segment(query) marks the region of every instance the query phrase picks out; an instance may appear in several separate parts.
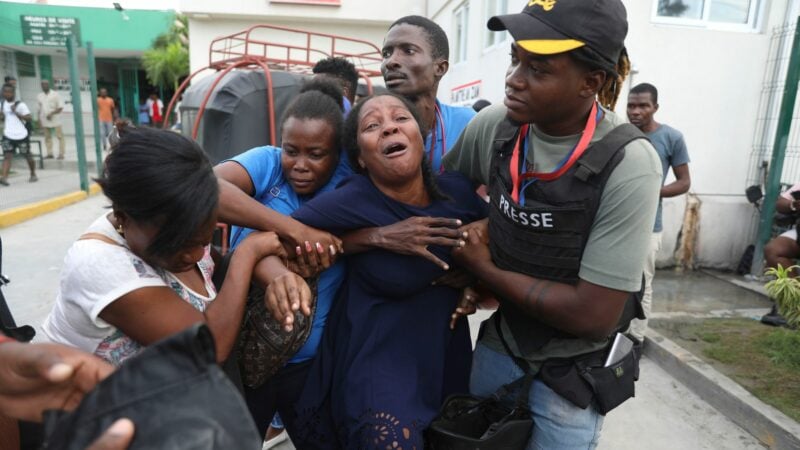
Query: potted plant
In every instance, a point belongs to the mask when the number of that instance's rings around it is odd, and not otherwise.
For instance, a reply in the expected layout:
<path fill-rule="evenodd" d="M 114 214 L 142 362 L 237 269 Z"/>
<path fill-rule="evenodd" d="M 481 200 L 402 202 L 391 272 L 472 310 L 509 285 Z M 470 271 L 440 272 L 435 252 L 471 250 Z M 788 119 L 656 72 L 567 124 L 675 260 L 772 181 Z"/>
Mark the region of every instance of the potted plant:
<path fill-rule="evenodd" d="M 765 288 L 770 298 L 774 300 L 778 308 L 778 312 L 785 318 L 789 326 L 796 329 L 800 324 L 800 280 L 791 276 L 792 271 L 796 270 L 800 270 L 800 266 L 794 265 L 784 269 L 779 263 L 777 268 L 770 268 L 765 271 L 765 275 L 775 278 L 765 284 Z"/>

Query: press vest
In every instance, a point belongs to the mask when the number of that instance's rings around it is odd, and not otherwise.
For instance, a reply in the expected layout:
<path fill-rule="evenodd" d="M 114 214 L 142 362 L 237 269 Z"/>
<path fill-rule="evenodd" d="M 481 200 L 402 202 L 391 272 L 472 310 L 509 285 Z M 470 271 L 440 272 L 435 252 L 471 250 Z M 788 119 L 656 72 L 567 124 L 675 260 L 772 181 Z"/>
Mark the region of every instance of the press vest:
<path fill-rule="evenodd" d="M 490 169 L 489 188 L 491 202 L 489 214 L 490 251 L 494 262 L 500 269 L 517 272 L 533 277 L 573 285 L 578 284 L 581 259 L 599 206 L 604 187 L 610 175 L 624 157 L 626 145 L 635 139 L 647 139 L 635 126 L 628 124 L 618 126 L 599 141 L 591 145 L 574 165 L 558 178 L 551 181 L 537 181 L 529 185 L 525 191 L 525 205 L 520 205 L 511 197 L 512 183 L 509 166 L 519 129 L 506 118 L 498 127 L 495 138 Z M 509 327 L 520 351 L 526 355 L 538 350 L 554 337 L 575 338 L 533 318 L 510 301 L 501 301 L 500 311 Z M 638 315 L 635 302 L 629 301 L 619 327 L 626 327 L 632 318 Z"/>

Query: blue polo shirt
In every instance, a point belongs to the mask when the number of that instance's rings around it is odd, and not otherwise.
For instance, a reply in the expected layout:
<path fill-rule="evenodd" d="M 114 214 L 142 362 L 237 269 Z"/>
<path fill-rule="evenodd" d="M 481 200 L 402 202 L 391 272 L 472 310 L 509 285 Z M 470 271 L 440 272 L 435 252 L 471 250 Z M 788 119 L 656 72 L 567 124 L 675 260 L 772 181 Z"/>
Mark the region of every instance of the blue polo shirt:
<path fill-rule="evenodd" d="M 471 107 L 462 107 L 443 104 L 436 100 L 436 104 L 441 112 L 441 124 L 437 115 L 434 128 L 425 139 L 425 150 L 426 156 L 431 163 L 434 174 L 439 174 L 441 170 L 441 163 L 443 155 L 453 147 L 471 119 L 477 114 Z M 435 132 L 436 137 L 436 141 L 431 159 L 431 139 Z"/>
<path fill-rule="evenodd" d="M 341 155 L 340 160 L 329 182 L 314 194 L 310 196 L 299 196 L 292 188 L 288 180 L 284 177 L 280 161 L 281 149 L 269 145 L 252 149 L 231 159 L 241 165 L 248 172 L 254 187 L 254 198 L 266 206 L 285 215 L 289 215 L 317 194 L 332 190 L 345 178 L 353 173 L 344 154 Z M 321 273 L 318 283 L 317 294 L 317 303 L 311 331 L 307 341 L 289 361 L 289 363 L 297 363 L 309 360 L 315 356 L 333 300 L 344 278 L 345 264 L 340 261 Z M 231 249 L 235 248 L 253 229 L 234 226 L 231 231 Z"/>

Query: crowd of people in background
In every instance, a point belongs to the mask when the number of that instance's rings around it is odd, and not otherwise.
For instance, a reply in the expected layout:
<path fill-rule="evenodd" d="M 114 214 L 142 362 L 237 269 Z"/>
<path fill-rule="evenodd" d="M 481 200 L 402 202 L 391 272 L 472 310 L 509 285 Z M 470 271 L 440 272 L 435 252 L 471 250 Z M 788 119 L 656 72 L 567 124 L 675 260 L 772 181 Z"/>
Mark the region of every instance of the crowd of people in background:
<path fill-rule="evenodd" d="M 633 87 L 627 98 L 627 123 L 613 111 L 631 65 L 624 45 L 628 24 L 621 0 L 561 1 L 556 9 L 544 2 L 528 2 L 522 12 L 493 17 L 487 27 L 513 36 L 503 104 L 478 101 L 471 107 L 446 105 L 438 99 L 438 87 L 449 68 L 449 38 L 435 22 L 420 16 L 401 17 L 388 28 L 382 44 L 382 73 L 388 92 L 357 98 L 359 71 L 344 58 L 325 58 L 280 117 L 280 146 L 256 147 L 213 167 L 199 145 L 183 136 L 163 129 L 164 105 L 156 93 L 138 104 L 138 127 L 119 121 L 118 106 L 102 87 L 96 100 L 107 157 L 99 183 L 112 208 L 95 220 L 66 253 L 56 304 L 41 329 L 52 344 L 31 347 L 45 356 L 35 362 L 16 344 L 1 343 L 0 411 L 23 420 L 41 420 L 42 408 L 73 408 L 81 395 L 146 347 L 197 322 L 205 322 L 215 337 L 217 362 L 231 369 L 266 448 L 283 440 L 283 427 L 297 449 L 425 448 L 427 429 L 450 394 L 465 393 L 487 398 L 511 385 L 524 398 L 534 425 L 525 448 L 596 448 L 608 406 L 602 400 L 619 385 L 588 384 L 567 376 L 577 368 L 601 371 L 613 341 L 624 333 L 640 346 L 650 313 L 655 257 L 661 245 L 661 198 L 682 195 L 690 189 L 688 149 L 680 132 L 653 119 L 659 107 L 658 90 L 646 82 Z M 250 318 L 254 292 L 277 330 L 299 339 L 298 344 L 256 369 L 243 357 L 241 329 Z M 26 156 L 33 181 L 37 181 L 28 143 L 32 114 L 8 81 L 3 87 L 3 186 L 15 151 Z M 44 80 L 37 117 L 46 134 L 47 156 L 53 159 L 52 134 L 59 140 L 59 160 L 64 158 L 63 102 Z M 484 324 L 473 350 L 467 318 L 481 304 L 500 306 Z M 122 421 L 102 437 L 123 449 L 133 436 L 135 424 Z M 229 253 L 222 256 L 211 243 L 219 221 L 231 225 Z M 24 387 L 6 383 L 14 369 L 28 374 Z M 616 367 L 638 368 L 635 352 L 628 352 Z M 663 185 L 670 168 L 676 181 Z"/>

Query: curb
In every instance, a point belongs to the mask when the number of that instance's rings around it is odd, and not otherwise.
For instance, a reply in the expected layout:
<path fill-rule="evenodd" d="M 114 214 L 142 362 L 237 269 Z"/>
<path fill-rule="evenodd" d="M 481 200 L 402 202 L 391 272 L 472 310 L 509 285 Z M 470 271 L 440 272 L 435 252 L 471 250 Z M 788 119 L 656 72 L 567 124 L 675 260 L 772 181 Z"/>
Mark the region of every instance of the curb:
<path fill-rule="evenodd" d="M 772 449 L 800 448 L 800 425 L 789 417 L 758 399 L 738 384 L 672 341 L 652 329 L 648 329 L 645 339 L 644 354 L 732 421 L 751 434 L 763 444 Z"/>
<path fill-rule="evenodd" d="M 101 192 L 99 185 L 93 182 L 89 187 L 89 193 L 82 191 L 78 191 L 41 201 L 25 205 L 0 212 L 0 228 L 3 228 L 20 223 L 78 202 Z"/>

